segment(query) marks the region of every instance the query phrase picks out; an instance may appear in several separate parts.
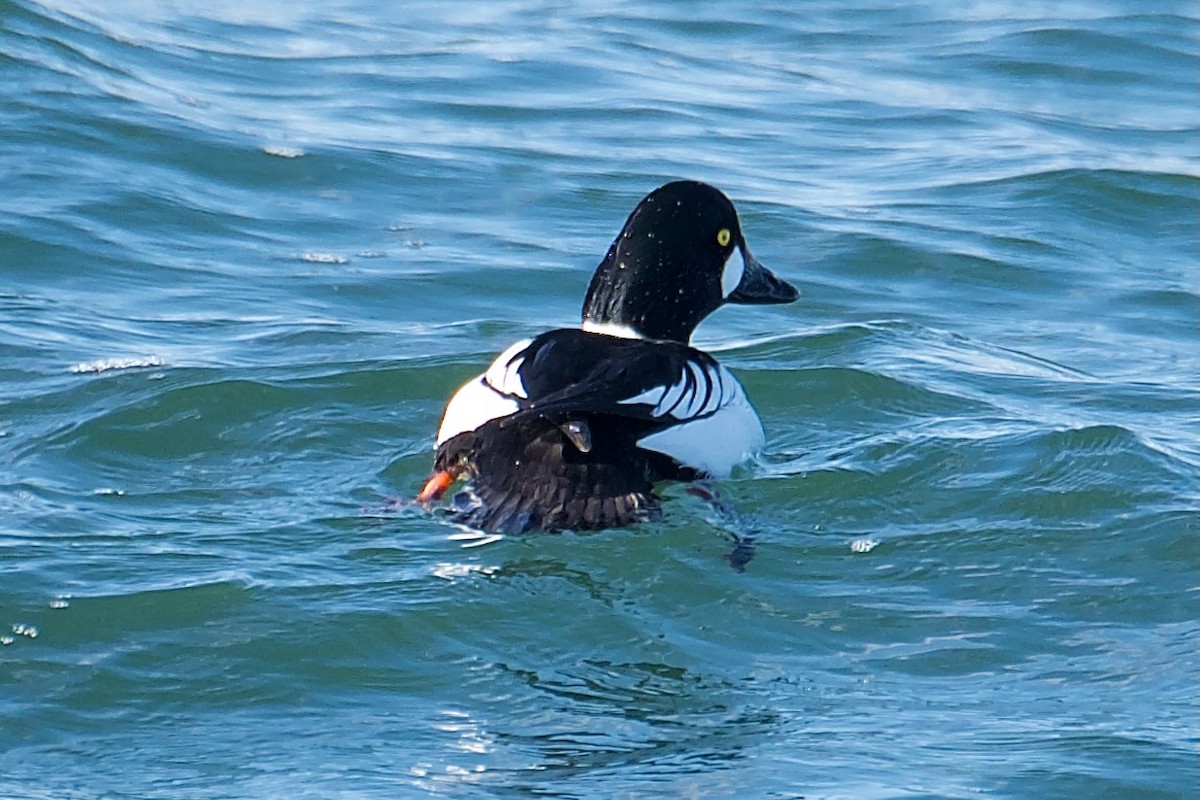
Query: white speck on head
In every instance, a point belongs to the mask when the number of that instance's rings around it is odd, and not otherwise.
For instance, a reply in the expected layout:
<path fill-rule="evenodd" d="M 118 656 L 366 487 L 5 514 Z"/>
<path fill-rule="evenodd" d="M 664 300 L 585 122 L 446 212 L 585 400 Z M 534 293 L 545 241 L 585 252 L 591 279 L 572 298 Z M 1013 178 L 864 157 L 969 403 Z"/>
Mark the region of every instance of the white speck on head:
<path fill-rule="evenodd" d="M 745 260 L 740 247 L 735 247 L 726 261 L 721 277 L 722 295 L 725 299 L 734 292 L 741 281 L 745 271 Z"/>
<path fill-rule="evenodd" d="M 596 322 L 592 320 L 584 320 L 581 326 L 582 330 L 587 332 L 628 339 L 645 339 L 644 335 L 631 327 L 614 323 L 610 323 Z"/>

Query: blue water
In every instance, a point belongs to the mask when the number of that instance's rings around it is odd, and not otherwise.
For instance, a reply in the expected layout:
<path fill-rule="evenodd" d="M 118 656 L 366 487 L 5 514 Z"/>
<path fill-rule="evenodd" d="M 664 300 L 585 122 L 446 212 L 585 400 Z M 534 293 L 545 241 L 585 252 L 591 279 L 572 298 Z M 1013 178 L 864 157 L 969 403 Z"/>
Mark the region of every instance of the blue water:
<path fill-rule="evenodd" d="M 1193 2 L 774 3 L 489 4 L 0 2 L 0 798 L 1196 798 L 1200 782 L 1200 12 Z M 722 309 L 696 336 L 743 380 L 768 430 L 765 453 L 720 489 L 737 513 L 722 515 L 673 486 L 664 520 L 627 530 L 490 540 L 392 500 L 413 496 L 427 476 L 443 401 L 512 340 L 576 321 L 590 272 L 638 198 L 672 178 L 706 179 L 735 199 L 753 253 L 804 292 L 796 305 Z M 755 536 L 758 549 L 743 573 L 729 568 L 730 534 Z"/>

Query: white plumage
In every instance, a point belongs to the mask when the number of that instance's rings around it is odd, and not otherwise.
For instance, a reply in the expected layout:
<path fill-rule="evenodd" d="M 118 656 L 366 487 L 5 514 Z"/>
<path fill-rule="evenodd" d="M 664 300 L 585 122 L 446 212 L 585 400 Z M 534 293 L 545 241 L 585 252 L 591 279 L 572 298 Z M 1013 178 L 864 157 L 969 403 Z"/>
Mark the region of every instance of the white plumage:
<path fill-rule="evenodd" d="M 737 379 L 721 365 L 689 361 L 679 379 L 671 385 L 653 387 L 620 403 L 653 405 L 651 416 L 672 421 L 672 426 L 643 438 L 637 442 L 639 447 L 668 455 L 680 463 L 715 477 L 727 476 L 736 465 L 746 460 L 766 442 L 760 420 Z"/>
<path fill-rule="evenodd" d="M 516 398 L 526 399 L 527 395 L 518 370 L 525 359 L 514 357 L 529 346 L 532 340 L 526 339 L 514 344 L 497 357 L 485 373 L 470 380 L 455 393 L 447 405 L 435 444 L 439 445 L 460 433 L 474 430 L 490 421 L 515 413 L 520 408 Z"/>

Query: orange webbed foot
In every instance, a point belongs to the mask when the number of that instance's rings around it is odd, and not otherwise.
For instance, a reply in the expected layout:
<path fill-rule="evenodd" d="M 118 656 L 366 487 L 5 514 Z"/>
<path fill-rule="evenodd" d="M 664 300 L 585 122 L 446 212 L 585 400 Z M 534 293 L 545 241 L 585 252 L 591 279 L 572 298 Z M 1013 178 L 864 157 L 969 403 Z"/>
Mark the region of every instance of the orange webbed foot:
<path fill-rule="evenodd" d="M 416 502 L 424 504 L 441 499 L 445 492 L 454 482 L 455 478 L 449 471 L 441 470 L 433 474 L 426 483 L 421 491 L 416 497 Z"/>

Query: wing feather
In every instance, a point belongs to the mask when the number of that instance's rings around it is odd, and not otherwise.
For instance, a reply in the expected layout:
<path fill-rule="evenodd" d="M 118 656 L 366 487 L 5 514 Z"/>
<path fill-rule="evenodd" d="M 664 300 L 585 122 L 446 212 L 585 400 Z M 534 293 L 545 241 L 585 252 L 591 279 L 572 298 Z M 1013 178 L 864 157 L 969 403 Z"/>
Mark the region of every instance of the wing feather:
<path fill-rule="evenodd" d="M 710 358 L 706 359 L 688 359 L 674 375 L 669 378 L 670 382 L 648 388 L 634 395 L 616 400 L 617 404 L 628 407 L 645 406 L 650 417 L 676 423 L 711 416 L 734 399 L 734 393 L 726 388 L 736 386 L 736 381 L 728 371 Z"/>
<path fill-rule="evenodd" d="M 736 378 L 708 354 L 681 344 L 623 339 L 563 328 L 513 345 L 494 360 L 482 375 L 469 382 L 450 400 L 438 438 L 439 444 L 458 434 L 495 421 L 503 427 L 517 426 L 534 417 L 552 418 L 565 432 L 590 413 L 625 418 L 647 431 L 640 444 L 711 472 L 725 471 L 724 463 L 761 443 L 761 425 Z M 715 437 L 732 443 L 716 448 L 727 455 L 696 457 L 690 450 Z M 683 451 L 674 443 L 687 437 L 689 441 Z"/>

